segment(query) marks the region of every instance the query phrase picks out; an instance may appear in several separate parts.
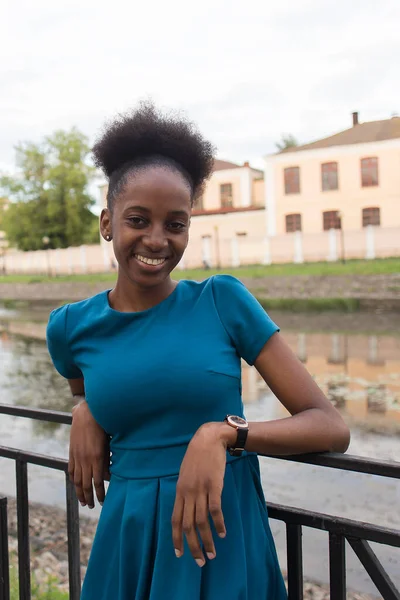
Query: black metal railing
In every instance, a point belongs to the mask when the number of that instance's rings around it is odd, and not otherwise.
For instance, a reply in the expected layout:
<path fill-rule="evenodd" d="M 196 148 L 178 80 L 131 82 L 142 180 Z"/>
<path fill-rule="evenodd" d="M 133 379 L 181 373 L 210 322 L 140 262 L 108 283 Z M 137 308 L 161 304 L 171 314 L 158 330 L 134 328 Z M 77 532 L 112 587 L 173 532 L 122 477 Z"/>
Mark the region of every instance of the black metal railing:
<path fill-rule="evenodd" d="M 329 532 L 330 600 L 346 600 L 346 542 L 351 546 L 384 600 L 400 600 L 400 593 L 368 543 L 372 542 L 400 548 L 400 530 L 392 529 L 286 506 L 267 503 L 270 518 L 285 522 L 286 527 L 289 600 L 303 600 L 302 528 L 308 527 Z M 30 600 L 29 514 L 27 464 L 35 464 L 65 472 L 70 599 L 79 600 L 81 584 L 80 572 L 79 517 L 78 503 L 73 485 L 69 480 L 66 460 L 41 455 L 0 446 L 0 457 L 12 459 L 16 464 L 17 492 L 18 552 L 20 600 Z M 380 476 L 388 478 L 400 479 L 400 462 L 382 461 L 333 453 L 297 456 L 281 456 L 273 458 Z M 6 499 L 0 499 L 0 599 L 9 600 L 9 565 L 7 537 L 7 508 Z M 67 413 L 0 404 L 0 414 L 5 414 L 66 424 L 71 424 L 71 415 Z"/>

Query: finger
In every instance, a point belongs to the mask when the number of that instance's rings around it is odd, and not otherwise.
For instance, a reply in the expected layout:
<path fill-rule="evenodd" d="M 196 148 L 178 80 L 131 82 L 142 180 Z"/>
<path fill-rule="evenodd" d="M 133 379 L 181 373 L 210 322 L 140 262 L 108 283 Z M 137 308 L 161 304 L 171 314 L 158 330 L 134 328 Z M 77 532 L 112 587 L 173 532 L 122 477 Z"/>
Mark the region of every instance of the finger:
<path fill-rule="evenodd" d="M 82 485 L 82 475 L 81 468 L 78 462 L 75 464 L 74 473 L 74 480 L 73 480 L 75 487 L 77 497 L 82 506 L 86 506 L 85 496 L 84 495 Z"/>
<path fill-rule="evenodd" d="M 196 526 L 207 556 L 209 560 L 215 559 L 216 553 L 211 530 L 208 512 L 208 507 L 207 496 L 203 495 L 196 501 L 195 512 L 195 518 Z"/>
<path fill-rule="evenodd" d="M 105 497 L 104 476 L 104 470 L 102 461 L 97 461 L 93 467 L 93 481 L 97 498 L 100 504 L 103 505 Z"/>
<path fill-rule="evenodd" d="M 92 465 L 82 465 L 82 485 L 85 501 L 89 508 L 94 508 L 93 488 L 92 479 L 93 479 L 92 472 Z"/>
<path fill-rule="evenodd" d="M 219 537 L 224 538 L 226 535 L 226 530 L 221 505 L 221 493 L 215 492 L 209 494 L 208 501 L 208 508 L 216 530 Z"/>
<path fill-rule="evenodd" d="M 199 567 L 204 566 L 205 562 L 204 556 L 200 544 L 195 525 L 195 504 L 192 498 L 185 499 L 182 523 L 182 528 L 187 540 L 188 545 L 192 555 Z"/>
<path fill-rule="evenodd" d="M 103 470 L 103 479 L 106 481 L 110 481 L 111 477 L 111 472 L 110 474 L 109 466 L 105 466 Z"/>
<path fill-rule="evenodd" d="M 183 510 L 184 506 L 183 499 L 177 495 L 175 501 L 173 512 L 171 520 L 173 544 L 176 556 L 179 558 L 183 555 L 184 551 L 183 538 L 182 528 Z"/>

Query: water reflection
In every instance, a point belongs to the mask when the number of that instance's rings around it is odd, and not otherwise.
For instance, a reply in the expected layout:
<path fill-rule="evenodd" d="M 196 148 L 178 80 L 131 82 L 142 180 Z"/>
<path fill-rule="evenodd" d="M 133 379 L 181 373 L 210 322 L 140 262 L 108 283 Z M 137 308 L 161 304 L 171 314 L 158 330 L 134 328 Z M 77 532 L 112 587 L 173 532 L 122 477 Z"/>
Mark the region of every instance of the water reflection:
<path fill-rule="evenodd" d="M 290 346 L 312 375 L 328 397 L 343 413 L 361 420 L 371 420 L 376 415 L 400 426 L 400 337 L 358 334 L 320 333 L 310 333 L 287 331 L 282 334 Z M 15 336 L 3 329 L 0 333 L 0 402 L 67 411 L 71 410 L 71 398 L 67 383 L 53 368 L 44 341 Z M 243 363 L 243 399 L 248 406 L 259 403 L 269 389 L 256 370 Z M 55 431 L 59 425 L 34 422 L 34 432 L 38 435 L 45 435 Z M 279 403 L 273 401 L 265 418 L 276 418 L 285 414 L 285 410 Z M 44 336 L 44 324 L 42 324 L 42 333 Z"/>
<path fill-rule="evenodd" d="M 45 343 L 41 341 L 18 337 L 12 337 L 4 330 L 0 336 L 0 402 L 17 405 L 71 411 L 71 398 L 67 383 L 56 372 L 51 364 Z M 51 437 L 60 426 L 59 424 L 36 421 L 32 421 L 30 427 L 31 434 L 35 437 Z M 14 422 L 13 429 L 19 426 Z M 3 421 L 5 417 L 1 417 Z"/>
<path fill-rule="evenodd" d="M 329 399 L 345 414 L 361 419 L 370 420 L 375 415 L 384 415 L 388 422 L 396 422 L 400 425 L 400 338 L 385 336 L 331 333 L 333 334 L 288 332 L 283 334 L 292 349 L 310 372 Z M 243 396 L 248 403 L 258 401 L 265 391 L 265 385 L 262 379 L 254 369 L 244 366 L 243 371 Z M 285 414 L 283 408 L 276 402 L 275 409 L 275 417 Z"/>

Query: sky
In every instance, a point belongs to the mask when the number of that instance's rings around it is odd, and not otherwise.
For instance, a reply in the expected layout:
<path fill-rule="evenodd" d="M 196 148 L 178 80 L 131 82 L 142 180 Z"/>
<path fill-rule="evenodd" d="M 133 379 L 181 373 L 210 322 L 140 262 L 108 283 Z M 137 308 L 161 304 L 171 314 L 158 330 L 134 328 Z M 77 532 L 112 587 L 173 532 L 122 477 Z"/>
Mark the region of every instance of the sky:
<path fill-rule="evenodd" d="M 359 111 L 361 121 L 383 119 L 400 113 L 400 0 L 202 0 L 196 3 L 186 0 L 114 1 L 92 0 L 2 0 L 0 7 L 0 170 L 14 170 L 14 146 L 21 141 L 37 141 L 57 129 L 78 126 L 93 143 L 106 119 L 135 106 L 140 99 L 151 98 L 162 108 L 182 110 L 218 148 L 218 157 L 241 163 L 248 160 L 255 166 L 262 167 L 264 156 L 275 151 L 275 144 L 284 132 L 293 134 L 302 144 L 351 127 L 351 112 Z"/>

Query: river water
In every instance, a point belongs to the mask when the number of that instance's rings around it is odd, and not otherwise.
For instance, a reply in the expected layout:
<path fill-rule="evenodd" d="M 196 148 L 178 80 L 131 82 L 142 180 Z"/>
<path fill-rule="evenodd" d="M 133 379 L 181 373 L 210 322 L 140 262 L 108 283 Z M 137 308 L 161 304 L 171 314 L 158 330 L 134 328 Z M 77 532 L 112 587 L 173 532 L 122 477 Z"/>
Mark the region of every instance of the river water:
<path fill-rule="evenodd" d="M 400 330 L 399 315 L 303 315 L 271 314 L 280 323 L 284 337 L 328 396 L 336 403 L 352 430 L 352 440 L 348 453 L 389 460 L 400 460 Z M 260 458 L 265 495 L 269 501 L 400 529 L 400 481 L 269 459 Z M 28 312 L 0 309 L 0 402 L 68 411 L 72 404 L 67 384 L 52 367 L 43 338 L 48 309 L 37 308 Z M 68 457 L 68 427 L 0 415 L 0 444 L 59 457 Z M 247 417 L 251 420 L 266 420 L 285 416 L 285 410 L 272 394 L 254 368 L 243 365 L 243 395 Z M 329 572 L 328 553 L 328 538 L 327 533 L 305 528 L 303 533 L 304 565 L 305 575 L 318 581 L 328 581 Z M 30 466 L 29 471 L 29 500 L 64 506 L 65 498 L 63 475 L 44 468 Z M 373 593 L 375 589 L 351 549 L 347 546 L 348 588 Z M 395 582 L 400 588 L 400 550 L 372 544 L 374 550 Z M 0 492 L 15 496 L 14 463 L 0 458 Z M 276 521 L 271 521 L 281 565 L 285 569 L 286 544 L 284 527 Z M 98 516 L 98 507 L 90 515 Z M 30 335 L 16 335 L 12 332 L 24 333 Z"/>

